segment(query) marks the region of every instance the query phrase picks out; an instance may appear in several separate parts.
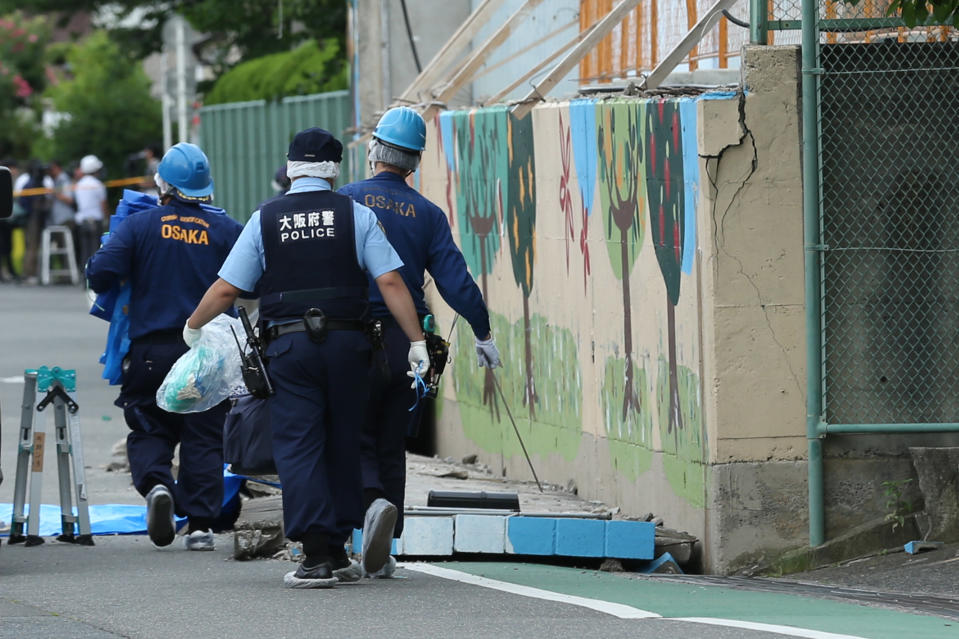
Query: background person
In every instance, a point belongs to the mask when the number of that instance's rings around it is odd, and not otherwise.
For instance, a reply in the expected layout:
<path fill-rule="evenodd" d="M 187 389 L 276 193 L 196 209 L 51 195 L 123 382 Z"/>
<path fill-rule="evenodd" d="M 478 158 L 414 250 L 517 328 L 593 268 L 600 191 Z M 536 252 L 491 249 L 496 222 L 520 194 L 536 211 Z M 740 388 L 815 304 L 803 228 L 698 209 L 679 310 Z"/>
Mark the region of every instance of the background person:
<path fill-rule="evenodd" d="M 125 278 L 131 279 L 129 353 L 125 359 L 121 391 L 115 404 L 123 409 L 128 428 L 127 449 L 134 486 L 147 500 L 147 529 L 151 540 L 158 548 L 171 544 L 175 536 L 174 513 L 189 518 L 185 545 L 188 550 L 214 550 L 213 524 L 220 514 L 223 495 L 222 429 L 228 407 L 227 400 L 205 412 L 181 414 L 165 412 L 156 405 L 155 393 L 177 359 L 189 349 L 182 339 L 182 326 L 216 275 L 243 227 L 223 213 L 210 212 L 199 205 L 212 200 L 213 186 L 207 157 L 198 146 L 182 142 L 170 148 L 158 166 L 157 181 L 161 206 L 131 215 L 123 221 L 86 265 L 86 276 L 95 293 L 105 292 Z M 174 481 L 171 465 L 176 445 L 180 444 L 178 477 Z"/>
<path fill-rule="evenodd" d="M 292 186 L 286 195 L 266 201 L 252 216 L 220 271 L 220 278 L 209 289 L 183 329 L 187 343 L 198 338 L 201 327 L 233 303 L 242 291 L 260 290 L 260 317 L 275 395 L 268 400 L 274 459 L 282 485 L 284 529 L 288 539 L 302 542 L 305 558 L 296 571 L 285 574 L 284 583 L 292 588 L 329 588 L 339 581 L 356 581 L 363 573 L 346 555 L 344 543 L 362 523 L 358 424 L 362 423 L 366 403 L 371 345 L 365 331 L 368 308 L 367 273 L 373 279 L 387 308 L 394 314 L 410 344 L 407 355 L 408 367 L 425 372 L 429 360 L 412 301 L 397 269 L 402 265 L 370 210 L 331 190 L 332 180 L 339 174 L 343 145 L 324 129 L 313 128 L 297 133 L 290 145 L 287 157 Z M 325 332 L 317 327 L 318 308 L 325 318 Z"/>
<path fill-rule="evenodd" d="M 106 186 L 95 176 L 103 167 L 102 162 L 94 155 L 87 155 L 80 160 L 79 170 L 82 175 L 77 181 L 75 191 L 76 212 L 74 218 L 77 230 L 78 248 L 78 261 L 81 268 L 98 249 L 104 228 L 104 222 L 107 218 L 107 197 Z"/>
<path fill-rule="evenodd" d="M 446 216 L 441 209 L 409 186 L 405 179 L 417 168 L 425 142 L 425 123 L 419 114 L 407 107 L 398 107 L 385 112 L 373 133 L 368 156 L 374 170 L 373 178 L 344 186 L 338 191 L 371 207 L 404 264 L 400 270 L 421 318 L 430 313 L 423 291 L 425 270 L 429 272 L 444 300 L 470 323 L 476 338 L 476 347 L 480 366 L 501 366 L 500 357 L 490 331 L 488 311 L 480 290 L 468 271 L 464 258 L 453 240 Z M 390 530 L 387 540 L 402 534 L 406 471 L 405 454 L 405 437 L 417 431 L 423 406 L 410 386 L 403 355 L 409 346 L 406 336 L 389 317 L 383 301 L 375 288 L 371 288 L 371 314 L 383 320 L 389 376 L 384 378 L 377 365 L 372 368 L 371 396 L 364 426 L 361 449 L 363 492 L 365 515 L 363 533 L 363 567 L 370 576 L 390 577 L 395 567 L 395 559 L 389 556 L 390 542 L 382 543 L 384 527 Z"/>

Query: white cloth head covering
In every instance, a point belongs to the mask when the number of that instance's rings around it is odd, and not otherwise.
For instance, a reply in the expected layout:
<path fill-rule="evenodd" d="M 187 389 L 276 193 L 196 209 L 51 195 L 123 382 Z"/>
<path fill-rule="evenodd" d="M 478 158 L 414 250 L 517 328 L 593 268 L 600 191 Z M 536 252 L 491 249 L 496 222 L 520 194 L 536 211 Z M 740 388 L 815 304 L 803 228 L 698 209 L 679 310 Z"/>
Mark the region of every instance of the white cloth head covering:
<path fill-rule="evenodd" d="M 287 161 L 287 177 L 292 180 L 297 177 L 316 177 L 328 179 L 336 178 L 339 174 L 340 170 L 340 163 L 331 161 L 314 162 L 300 161 Z"/>

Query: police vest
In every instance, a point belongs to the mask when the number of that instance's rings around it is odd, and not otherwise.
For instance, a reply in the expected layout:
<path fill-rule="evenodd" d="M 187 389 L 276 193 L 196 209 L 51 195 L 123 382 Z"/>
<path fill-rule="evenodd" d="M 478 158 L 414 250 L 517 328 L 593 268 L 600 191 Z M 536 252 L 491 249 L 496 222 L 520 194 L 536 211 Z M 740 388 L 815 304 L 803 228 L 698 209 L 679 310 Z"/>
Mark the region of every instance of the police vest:
<path fill-rule="evenodd" d="M 330 191 L 323 190 L 291 194 L 266 202 L 259 212 L 266 268 L 259 284 L 261 297 L 260 315 L 263 320 L 300 319 L 309 308 L 319 308 L 331 319 L 364 319 L 368 312 L 368 280 L 365 272 L 360 268 L 356 254 L 353 205 L 350 198 Z"/>

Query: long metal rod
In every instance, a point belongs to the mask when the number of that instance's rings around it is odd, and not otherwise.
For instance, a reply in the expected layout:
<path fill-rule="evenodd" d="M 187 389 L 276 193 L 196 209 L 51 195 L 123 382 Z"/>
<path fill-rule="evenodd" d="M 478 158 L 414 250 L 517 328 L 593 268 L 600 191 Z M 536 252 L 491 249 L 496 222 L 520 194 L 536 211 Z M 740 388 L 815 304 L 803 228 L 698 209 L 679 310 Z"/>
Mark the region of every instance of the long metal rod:
<path fill-rule="evenodd" d="M 806 392 L 807 396 L 808 494 L 809 544 L 813 547 L 821 545 L 825 539 L 822 443 L 819 426 L 822 421 L 822 332 L 820 229 L 818 88 L 818 0 L 802 0 L 802 112 L 803 150 L 802 167 L 805 264 L 806 362 L 807 368 Z"/>
<path fill-rule="evenodd" d="M 535 481 L 540 492 L 543 492 L 543 490 L 528 453 L 515 421 L 512 415 L 498 379 L 490 368 L 490 374 L 499 393 L 505 409 L 511 422 Z"/>

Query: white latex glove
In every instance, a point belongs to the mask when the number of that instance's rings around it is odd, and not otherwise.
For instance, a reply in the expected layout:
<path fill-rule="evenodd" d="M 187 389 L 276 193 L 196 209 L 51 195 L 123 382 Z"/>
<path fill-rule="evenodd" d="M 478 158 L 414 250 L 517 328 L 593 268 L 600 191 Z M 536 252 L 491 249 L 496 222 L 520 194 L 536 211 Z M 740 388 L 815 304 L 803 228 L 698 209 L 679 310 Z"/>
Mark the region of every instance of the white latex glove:
<path fill-rule="evenodd" d="M 410 388 L 416 390 L 416 384 L 415 375 L 419 374 L 421 377 L 427 373 L 430 365 L 428 352 L 425 340 L 411 342 L 408 356 L 408 360 L 411 370 L 407 372 L 407 376 L 413 378 L 413 382 Z"/>
<path fill-rule="evenodd" d="M 491 369 L 502 366 L 498 349 L 491 334 L 489 340 L 483 340 L 476 338 L 475 343 L 479 367 L 487 367 Z"/>
<path fill-rule="evenodd" d="M 202 328 L 198 329 L 190 328 L 186 322 L 183 329 L 183 339 L 187 346 L 192 348 L 195 343 L 199 340 L 202 334 Z"/>

